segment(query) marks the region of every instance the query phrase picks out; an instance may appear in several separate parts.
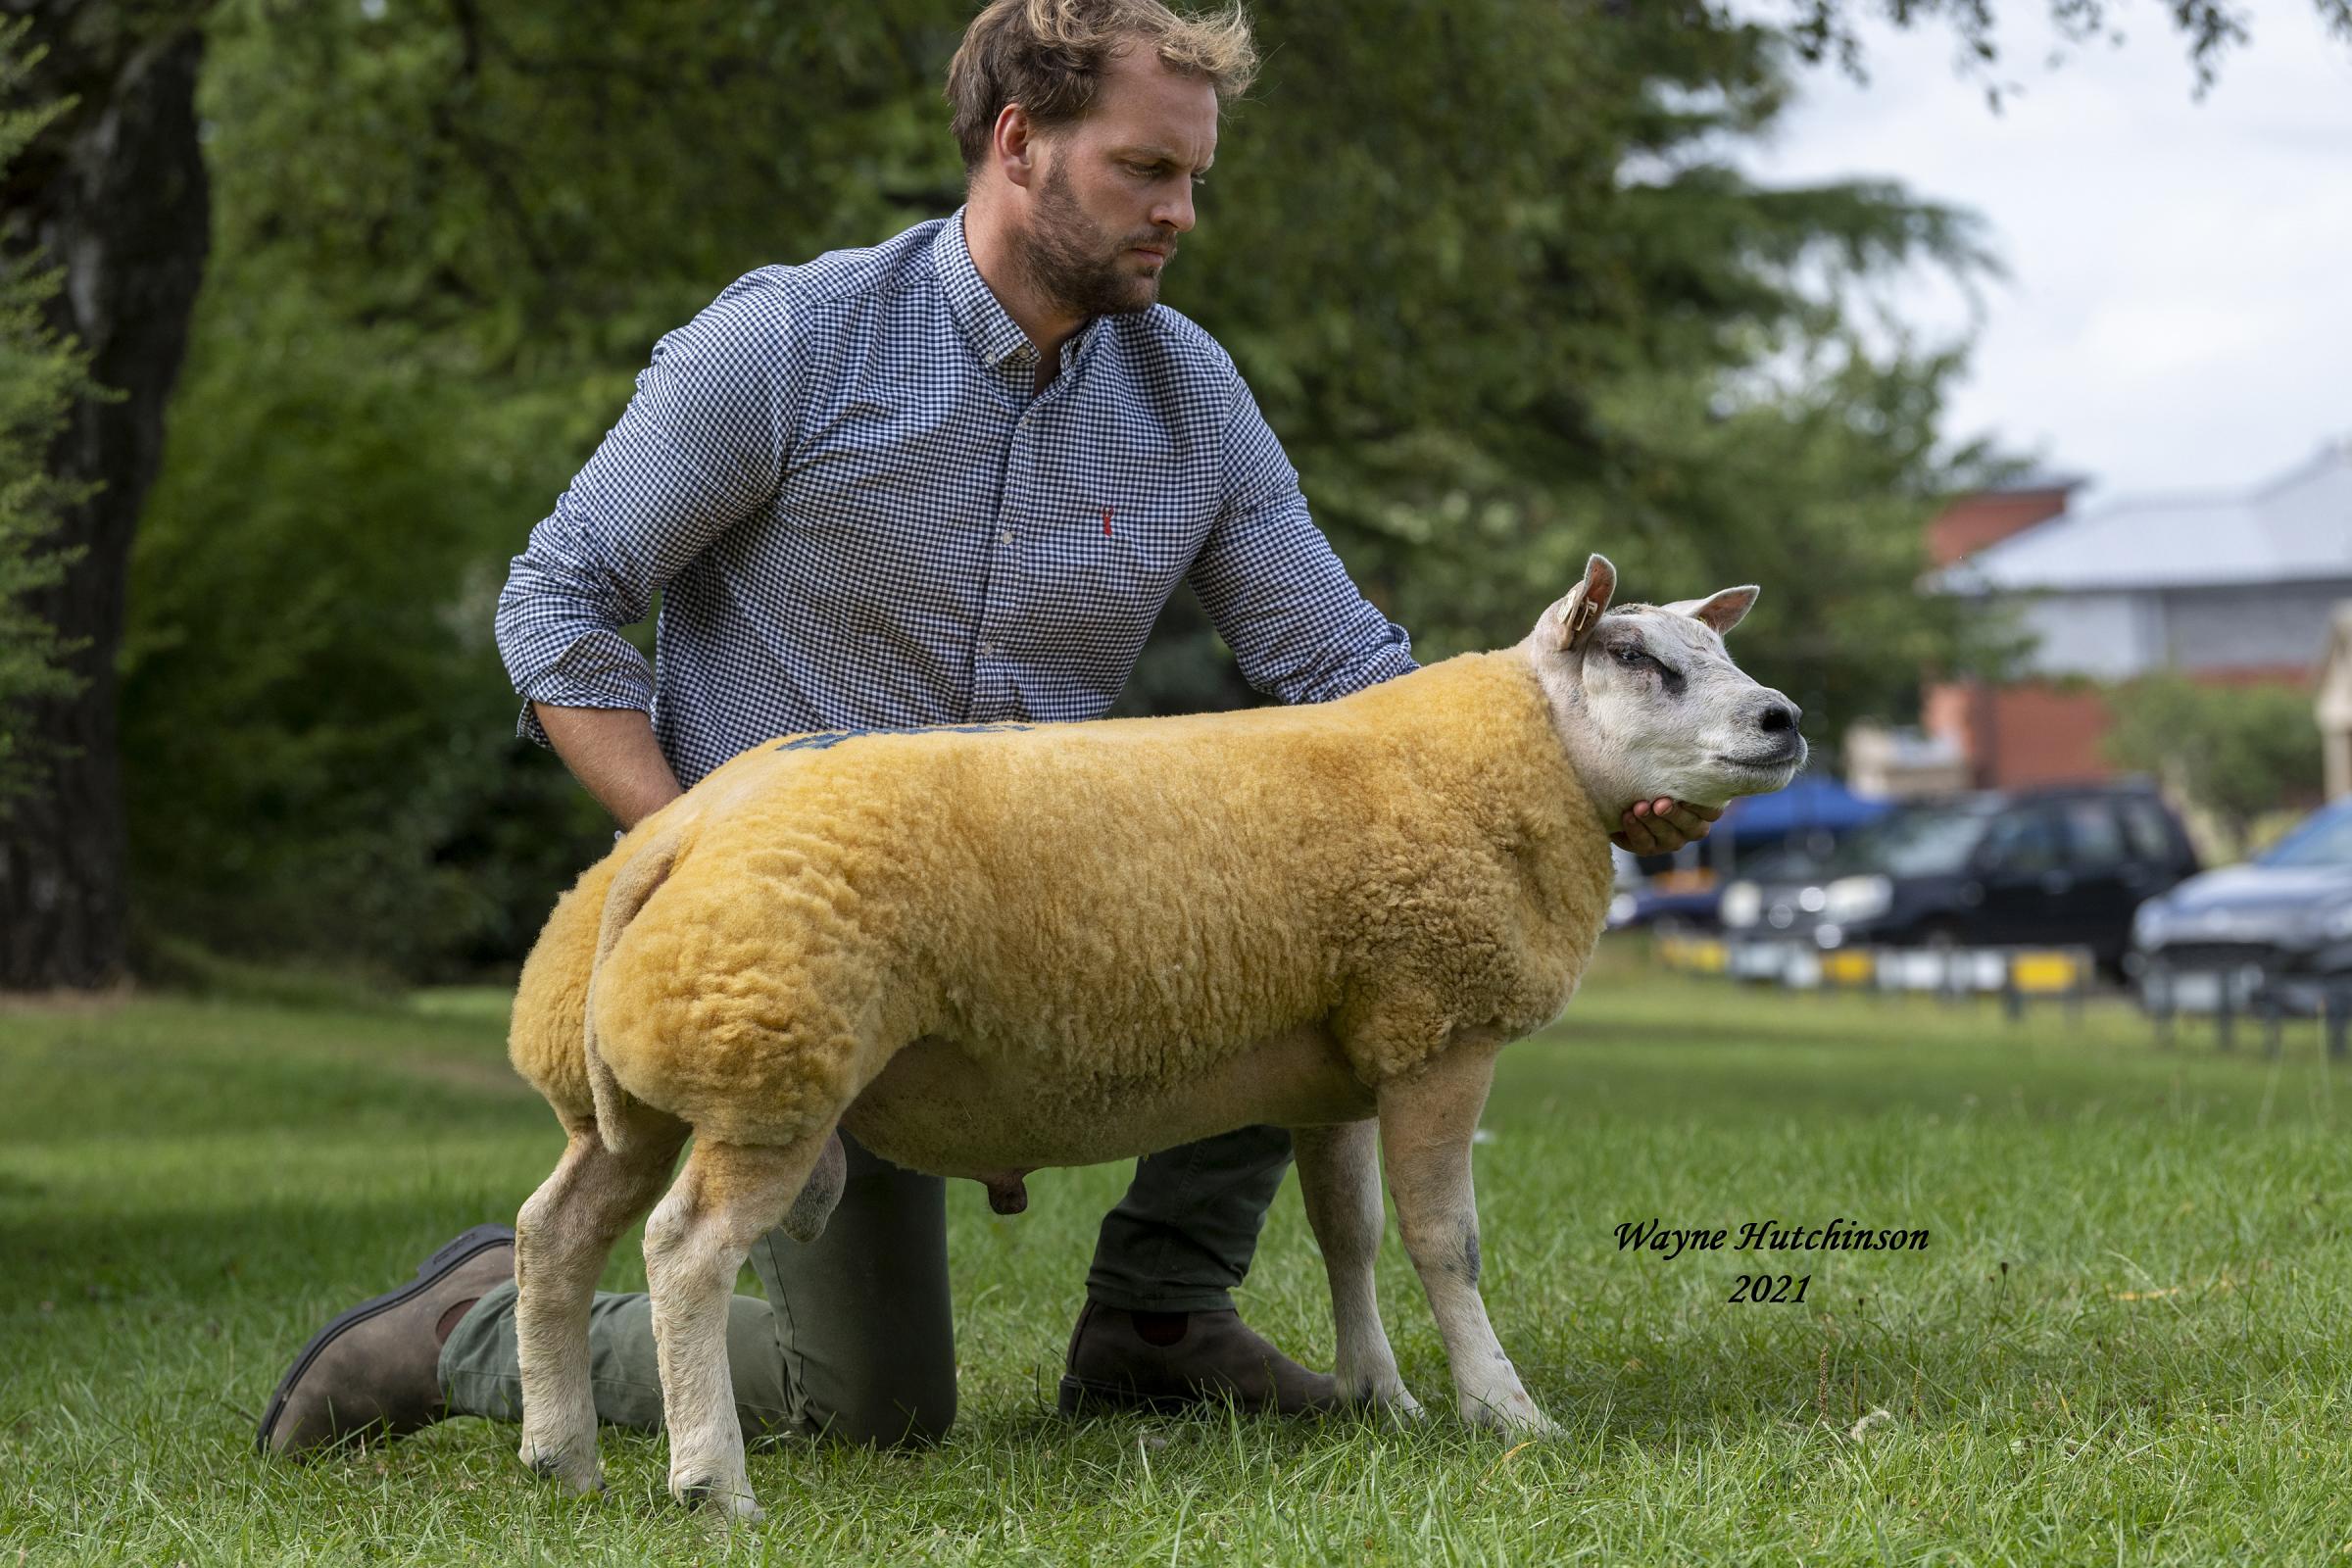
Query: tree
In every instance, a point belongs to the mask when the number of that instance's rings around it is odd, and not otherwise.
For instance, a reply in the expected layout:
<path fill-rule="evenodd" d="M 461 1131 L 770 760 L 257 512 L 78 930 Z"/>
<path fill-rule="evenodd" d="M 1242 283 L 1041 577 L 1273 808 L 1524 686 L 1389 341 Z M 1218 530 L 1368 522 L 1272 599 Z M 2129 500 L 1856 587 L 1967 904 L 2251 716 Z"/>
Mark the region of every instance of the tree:
<path fill-rule="evenodd" d="M 32 256 L 0 256 L 0 817 L 39 784 L 45 767 L 23 708 L 31 700 L 71 698 L 77 685 L 64 662 L 71 647 L 25 604 L 28 594 L 57 587 L 74 555 L 52 543 L 66 511 L 82 495 L 48 471 L 46 459 L 74 402 L 92 395 L 85 354 L 54 331 L 46 314 L 60 287 L 61 274 Z M 0 181 L 33 139 L 70 106 L 54 102 L 22 108 L 0 107 Z M 39 54 L 25 43 L 28 22 L 0 23 L 0 106 L 16 101 Z"/>
<path fill-rule="evenodd" d="M 2239 686 L 2203 684 L 2176 672 L 2148 675 L 2109 688 L 2117 723 L 2105 742 L 2108 755 L 2120 766 L 2156 775 L 2216 819 L 2239 855 L 2245 851 L 2255 820 L 2269 811 L 2317 802 L 2323 789 L 2323 748 L 2307 692 L 2281 685 Z"/>
<path fill-rule="evenodd" d="M 44 758 L 44 776 L 0 825 L 0 988 L 95 987 L 125 972 L 124 836 L 117 734 L 115 657 L 123 619 L 123 584 L 133 526 L 161 458 L 164 407 L 177 370 L 208 238 L 206 178 L 191 106 L 202 44 L 193 8 L 156 4 L 109 6 L 59 0 L 8 0 L 44 51 L 24 74 L 35 99 L 65 103 L 7 172 L 0 253 L 45 255 L 65 267 L 67 285 L 43 302 L 52 333 L 83 345 L 90 372 L 108 394 L 78 398 L 46 457 L 47 479 L 64 508 L 70 553 L 16 598 L 23 612 L 58 635 L 69 678 L 22 705 L 22 735 Z"/>
<path fill-rule="evenodd" d="M 1997 8 L 1988 0 L 1779 0 L 1790 39 L 1810 61 L 1833 57 L 1856 76 L 1864 74 L 1861 43 L 1852 19 L 1859 13 L 1905 26 L 1936 19 L 1954 27 L 1970 60 L 1983 72 L 1989 72 L 2000 60 L 1996 31 Z M 2245 14 L 2229 0 L 2155 0 L 2175 29 L 2187 40 L 2200 93 L 2214 80 L 2228 49 L 2243 46 L 2250 38 Z M 2076 45 L 2122 37 L 2118 17 L 2129 8 L 2115 0 L 2047 0 L 2047 15 L 2063 38 Z M 2310 0 L 2318 16 L 2338 36 L 2352 43 L 2352 0 Z M 1997 105 L 2000 87 L 1987 86 Z"/>

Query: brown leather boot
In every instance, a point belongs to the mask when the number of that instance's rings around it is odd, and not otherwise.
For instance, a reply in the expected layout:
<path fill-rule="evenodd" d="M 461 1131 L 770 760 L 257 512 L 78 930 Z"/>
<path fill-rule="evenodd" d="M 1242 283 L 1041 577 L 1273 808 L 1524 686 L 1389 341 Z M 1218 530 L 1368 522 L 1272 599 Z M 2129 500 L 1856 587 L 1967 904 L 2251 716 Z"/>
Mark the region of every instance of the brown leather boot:
<path fill-rule="evenodd" d="M 1239 1408 L 1251 1413 L 1302 1414 L 1342 1407 L 1335 1380 L 1300 1366 L 1248 1327 L 1234 1310 L 1139 1314 L 1087 1301 L 1071 1337 L 1057 1406 L 1064 1416 L 1114 1408 L 1167 1411 L 1230 1398 Z"/>
<path fill-rule="evenodd" d="M 304 1459 L 332 1446 L 376 1436 L 397 1437 L 436 1422 L 446 1414 L 437 1369 L 443 1336 L 436 1332 L 443 1315 L 514 1277 L 514 1233 L 510 1227 L 486 1223 L 462 1234 L 430 1255 L 408 1285 L 351 1307 L 331 1320 L 305 1348 L 281 1381 L 259 1427 L 256 1449 L 263 1454 Z"/>

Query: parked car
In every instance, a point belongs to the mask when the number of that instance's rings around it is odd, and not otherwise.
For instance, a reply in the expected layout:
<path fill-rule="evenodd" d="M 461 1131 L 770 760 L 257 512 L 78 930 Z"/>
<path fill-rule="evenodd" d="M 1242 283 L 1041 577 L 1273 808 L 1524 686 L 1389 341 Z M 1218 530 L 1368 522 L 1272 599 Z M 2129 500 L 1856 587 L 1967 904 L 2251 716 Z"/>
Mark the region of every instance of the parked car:
<path fill-rule="evenodd" d="M 2292 1011 L 2314 1010 L 2326 990 L 2352 988 L 2352 799 L 2320 808 L 2268 851 L 2245 863 L 2207 871 L 2141 905 L 2133 923 L 2132 951 L 2127 959 L 2149 1006 L 2203 1010 L 2216 1006 L 2226 984 L 2238 1004 L 2250 1003 L 2263 988 Z"/>
<path fill-rule="evenodd" d="M 1708 873 L 1702 872 L 1669 872 L 1621 885 L 1614 893 L 1607 912 L 1606 929 L 1613 931 L 1652 926 L 1664 934 L 1712 931 L 1717 928 L 1716 908 L 1722 892 Z"/>
<path fill-rule="evenodd" d="M 1727 933 L 1751 940 L 1808 942 L 1821 950 L 1849 945 L 2087 946 L 2105 966 L 2120 972 L 2136 906 L 2197 870 L 2193 851 L 2180 821 L 2151 787 L 2130 784 L 1977 794 L 1912 805 L 1851 834 L 1813 873 L 1781 880 L 1743 880 L 1726 889 L 1718 910 Z"/>
<path fill-rule="evenodd" d="M 1714 932 L 1720 928 L 1720 905 L 1728 888 L 1740 883 L 1719 884 L 1708 871 L 1676 871 L 1644 876 L 1638 868 L 1619 880 L 1606 917 L 1609 931 L 1654 925 L 1662 933 Z M 1813 873 L 1822 856 L 1802 846 L 1783 844 L 1756 852 L 1741 863 L 1741 880 L 1778 879 Z M 1621 873 L 1633 858 L 1624 856 Z"/>

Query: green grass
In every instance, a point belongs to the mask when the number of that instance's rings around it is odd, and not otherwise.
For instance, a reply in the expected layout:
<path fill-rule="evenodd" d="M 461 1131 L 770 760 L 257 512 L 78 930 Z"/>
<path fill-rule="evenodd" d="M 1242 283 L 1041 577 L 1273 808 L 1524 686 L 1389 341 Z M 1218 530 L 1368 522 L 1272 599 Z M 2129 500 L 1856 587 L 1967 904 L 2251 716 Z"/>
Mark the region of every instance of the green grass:
<path fill-rule="evenodd" d="M 156 1001 L 0 1012 L 0 1562 L 800 1562 L 2343 1561 L 2352 1546 L 2352 1248 L 2347 1247 L 2352 1072 L 2327 1066 L 2307 1030 L 2276 1060 L 2195 1042 L 2162 1053 L 2120 1007 L 2007 1024 L 1989 1010 L 1913 1000 L 1782 996 L 1642 971 L 1620 954 L 1551 1033 L 1508 1053 L 1478 1161 L 1490 1308 L 1528 1384 L 1567 1435 L 1514 1447 L 1453 1420 L 1442 1348 L 1396 1243 L 1383 1259 L 1384 1306 L 1408 1381 L 1438 1413 L 1415 1429 L 1207 1418 L 1058 1422 L 1050 1401 L 1098 1219 L 1125 1179 L 1117 1168 L 1040 1174 L 1027 1215 L 998 1220 L 968 1183 L 951 1194 L 962 1416 L 943 1449 L 907 1456 L 795 1446 L 752 1456 L 769 1523 L 727 1537 L 666 1502 L 660 1442 L 607 1433 L 608 1495 L 574 1500 L 531 1481 L 514 1461 L 513 1430 L 463 1419 L 362 1457 L 297 1468 L 254 1457 L 251 1425 L 287 1360 L 325 1316 L 407 1276 L 422 1253 L 465 1225 L 513 1212 L 558 1152 L 554 1122 L 502 1062 L 503 997 L 441 994 L 403 1013 Z M 1845 1218 L 1932 1231 L 1926 1253 L 1642 1256 L 1617 1250 L 1614 1226 L 1655 1214 L 1676 1225 Z M 1294 1194 L 1284 1192 L 1243 1301 L 1247 1317 L 1314 1364 L 1329 1365 L 1331 1335 L 1320 1268 Z M 1811 1274 L 1805 1305 L 1729 1304 L 1735 1274 Z M 641 1280 L 633 1237 L 617 1251 L 608 1284 Z"/>

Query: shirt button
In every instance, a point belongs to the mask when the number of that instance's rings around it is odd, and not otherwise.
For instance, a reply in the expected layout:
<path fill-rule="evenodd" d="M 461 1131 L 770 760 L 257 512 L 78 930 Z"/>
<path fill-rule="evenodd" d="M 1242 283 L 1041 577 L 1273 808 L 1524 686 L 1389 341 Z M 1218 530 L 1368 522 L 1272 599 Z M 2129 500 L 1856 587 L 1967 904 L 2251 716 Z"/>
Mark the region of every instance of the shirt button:
<path fill-rule="evenodd" d="M 1013 538 L 1013 533 L 1009 530 L 1004 530 L 1000 532 L 1000 542 L 1007 545 L 1011 543 Z"/>
<path fill-rule="evenodd" d="M 979 645 L 978 652 L 983 659 L 995 659 L 997 651 L 994 644 L 984 642 Z"/>

